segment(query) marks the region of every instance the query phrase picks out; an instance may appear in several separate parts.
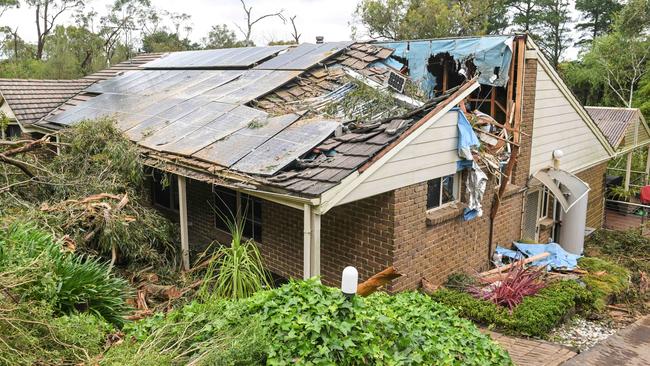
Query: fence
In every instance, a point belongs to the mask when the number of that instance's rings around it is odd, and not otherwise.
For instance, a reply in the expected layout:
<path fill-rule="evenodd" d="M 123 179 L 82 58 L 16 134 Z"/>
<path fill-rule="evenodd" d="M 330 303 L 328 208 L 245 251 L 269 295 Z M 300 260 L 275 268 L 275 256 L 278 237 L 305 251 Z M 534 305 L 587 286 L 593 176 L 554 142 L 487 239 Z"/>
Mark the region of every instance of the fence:
<path fill-rule="evenodd" d="M 643 234 L 650 236 L 650 228 L 648 224 L 650 220 L 650 205 L 644 205 L 639 203 L 619 201 L 607 199 L 605 207 L 604 227 L 609 229 L 618 230 L 640 229 Z"/>

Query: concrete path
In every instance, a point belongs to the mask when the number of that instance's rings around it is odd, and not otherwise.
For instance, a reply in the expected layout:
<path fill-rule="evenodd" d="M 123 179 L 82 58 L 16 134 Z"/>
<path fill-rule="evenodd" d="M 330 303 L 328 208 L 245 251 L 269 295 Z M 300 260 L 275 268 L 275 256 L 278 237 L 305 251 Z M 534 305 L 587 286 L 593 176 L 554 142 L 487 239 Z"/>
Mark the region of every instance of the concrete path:
<path fill-rule="evenodd" d="M 562 364 L 564 366 L 580 366 L 584 365 L 595 366 L 599 365 L 608 366 L 622 365 L 629 366 L 633 366 L 650 365 L 650 315 L 642 318 L 631 325 L 619 331 L 614 335 L 599 343 L 587 351 L 578 355 L 570 360 Z"/>
<path fill-rule="evenodd" d="M 561 345 L 539 340 L 511 337 L 484 329 L 480 331 L 488 335 L 508 352 L 515 365 L 524 366 L 556 366 L 561 364 L 565 361 L 573 357 L 577 354 L 567 347 Z"/>

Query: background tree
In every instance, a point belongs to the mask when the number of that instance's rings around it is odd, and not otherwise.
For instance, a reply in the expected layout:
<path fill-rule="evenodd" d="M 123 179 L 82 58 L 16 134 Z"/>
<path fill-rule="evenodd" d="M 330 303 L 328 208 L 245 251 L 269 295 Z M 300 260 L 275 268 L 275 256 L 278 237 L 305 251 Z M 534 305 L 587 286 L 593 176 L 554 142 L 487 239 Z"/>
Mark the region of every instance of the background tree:
<path fill-rule="evenodd" d="M 508 5 L 509 10 L 512 12 L 512 24 L 515 30 L 525 32 L 534 32 L 541 21 L 542 7 L 540 0 L 511 0 Z"/>
<path fill-rule="evenodd" d="M 561 57 L 565 50 L 569 47 L 571 40 L 569 25 L 571 21 L 569 10 L 569 4 L 568 0 L 542 0 L 540 8 L 540 15 L 539 30 L 533 34 L 534 38 L 538 41 L 539 45 L 551 62 L 553 66 L 557 67 Z"/>
<path fill-rule="evenodd" d="M 246 23 L 245 28 L 238 25 L 236 25 L 244 37 L 244 41 L 243 41 L 246 46 L 254 46 L 254 43 L 251 38 L 252 36 L 252 29 L 254 25 L 265 19 L 270 18 L 276 17 L 280 19 L 283 23 L 287 21 L 286 20 L 283 15 L 283 10 L 282 9 L 274 13 L 270 13 L 262 15 L 258 17 L 253 17 L 252 12 L 253 6 L 248 7 L 244 0 L 240 0 L 246 17 Z"/>
<path fill-rule="evenodd" d="M 169 52 L 193 50 L 200 48 L 198 44 L 192 42 L 187 38 L 180 39 L 178 33 L 170 32 L 164 30 L 160 30 L 153 33 L 145 35 L 142 40 L 142 51 L 147 53 L 158 52 Z"/>
<path fill-rule="evenodd" d="M 236 35 L 234 31 L 230 30 L 226 24 L 219 25 L 213 25 L 207 37 L 203 40 L 206 49 L 231 48 L 244 46 L 244 42 L 238 41 Z"/>
<path fill-rule="evenodd" d="M 454 0 L 362 0 L 358 5 L 354 14 L 355 19 L 366 29 L 368 36 L 374 39 L 384 39 L 395 40 L 442 37 L 449 36 L 481 35 L 490 32 L 497 32 L 504 28 L 507 8 L 501 0 L 470 0 L 461 2 Z M 495 19 L 500 19 L 495 23 Z"/>
<path fill-rule="evenodd" d="M 295 16 L 289 17 L 292 28 L 292 32 L 291 35 L 293 39 L 296 44 L 300 44 L 300 39 L 301 35 L 298 31 L 295 20 L 296 20 L 297 16 L 298 15 L 293 15 Z"/>
<path fill-rule="evenodd" d="M 612 24 L 614 14 L 620 10 L 623 6 L 616 0 L 576 0 L 575 5 L 576 10 L 580 12 L 582 21 L 576 25 L 576 28 L 583 31 L 578 44 L 583 44 L 592 42 L 595 38 L 608 32 Z"/>
<path fill-rule="evenodd" d="M 8 9 L 20 7 L 19 6 L 20 4 L 18 0 L 0 0 L 0 18 Z"/>
<path fill-rule="evenodd" d="M 35 58 L 40 61 L 43 57 L 43 53 L 47 37 L 54 28 L 61 15 L 67 11 L 77 9 L 84 6 L 84 0 L 25 0 L 25 1 L 29 7 L 34 8 L 37 34 L 37 44 Z"/>

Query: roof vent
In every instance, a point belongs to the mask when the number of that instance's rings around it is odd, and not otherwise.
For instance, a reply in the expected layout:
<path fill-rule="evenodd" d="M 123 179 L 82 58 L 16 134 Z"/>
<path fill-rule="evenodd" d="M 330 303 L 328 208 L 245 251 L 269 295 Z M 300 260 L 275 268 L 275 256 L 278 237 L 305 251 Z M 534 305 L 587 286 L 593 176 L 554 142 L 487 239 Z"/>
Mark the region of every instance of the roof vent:
<path fill-rule="evenodd" d="M 316 42 L 317 44 L 321 44 L 324 43 L 324 36 L 316 36 Z"/>

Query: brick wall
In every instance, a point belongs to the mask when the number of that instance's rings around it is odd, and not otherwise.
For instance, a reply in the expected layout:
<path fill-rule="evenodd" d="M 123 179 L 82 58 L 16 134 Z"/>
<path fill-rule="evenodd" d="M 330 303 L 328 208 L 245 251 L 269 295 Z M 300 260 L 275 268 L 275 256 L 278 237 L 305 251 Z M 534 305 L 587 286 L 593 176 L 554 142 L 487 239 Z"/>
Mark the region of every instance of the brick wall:
<path fill-rule="evenodd" d="M 359 274 L 361 281 L 392 264 L 394 194 L 390 192 L 336 207 L 323 216 L 321 222 L 321 271 L 323 283 L 339 286 L 341 272 L 345 266 L 352 265 L 359 269 Z M 262 203 L 262 241 L 259 246 L 266 266 L 271 271 L 284 277 L 303 278 L 303 211 L 268 201 Z M 209 184 L 188 179 L 187 189 L 188 203 L 188 229 L 191 248 L 194 253 L 205 248 L 212 241 L 228 242 L 229 238 L 225 233 L 215 228 L 215 216 L 210 205 L 213 201 L 212 190 Z"/>
<path fill-rule="evenodd" d="M 590 186 L 591 189 L 589 193 L 587 217 L 587 226 L 594 228 L 601 228 L 603 224 L 605 193 L 605 178 L 607 165 L 607 161 L 585 170 L 577 174 L 576 175 Z"/>

